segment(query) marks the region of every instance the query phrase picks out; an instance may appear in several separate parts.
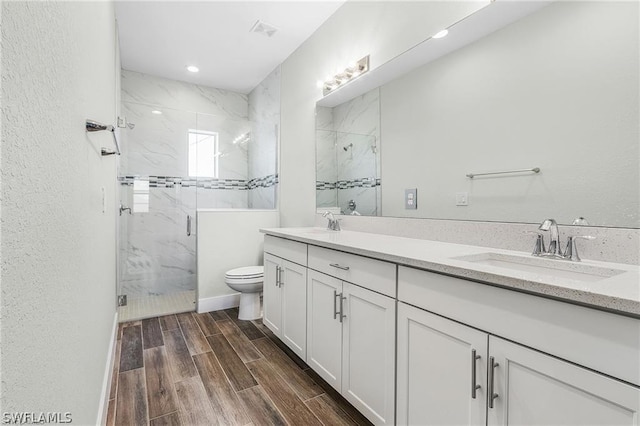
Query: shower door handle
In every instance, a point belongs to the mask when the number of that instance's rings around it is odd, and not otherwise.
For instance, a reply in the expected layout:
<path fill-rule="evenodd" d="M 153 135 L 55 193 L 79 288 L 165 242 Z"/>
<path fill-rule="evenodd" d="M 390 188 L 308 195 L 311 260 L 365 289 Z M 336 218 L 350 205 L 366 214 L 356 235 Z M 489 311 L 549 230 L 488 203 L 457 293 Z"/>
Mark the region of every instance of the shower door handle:
<path fill-rule="evenodd" d="M 192 222 L 192 217 L 189 215 L 187 215 L 187 232 L 186 230 L 187 236 L 191 236 Z"/>

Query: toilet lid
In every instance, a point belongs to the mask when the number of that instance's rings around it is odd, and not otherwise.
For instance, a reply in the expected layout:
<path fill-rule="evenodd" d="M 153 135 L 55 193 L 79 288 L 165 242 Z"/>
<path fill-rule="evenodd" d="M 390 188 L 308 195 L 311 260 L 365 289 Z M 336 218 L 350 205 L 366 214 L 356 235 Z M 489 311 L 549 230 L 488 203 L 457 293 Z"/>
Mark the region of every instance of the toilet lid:
<path fill-rule="evenodd" d="M 262 277 L 264 273 L 264 266 L 249 266 L 247 267 L 243 267 L 230 270 L 226 272 L 225 277 L 230 278 L 243 278 L 248 279 Z"/>

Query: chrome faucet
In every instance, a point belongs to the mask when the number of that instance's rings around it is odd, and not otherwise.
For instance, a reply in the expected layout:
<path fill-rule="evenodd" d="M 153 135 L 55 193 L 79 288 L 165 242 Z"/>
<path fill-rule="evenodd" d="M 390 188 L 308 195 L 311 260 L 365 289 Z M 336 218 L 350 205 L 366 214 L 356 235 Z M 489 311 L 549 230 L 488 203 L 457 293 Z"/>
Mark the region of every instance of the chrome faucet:
<path fill-rule="evenodd" d="M 574 261 L 581 261 L 577 251 L 576 240 L 579 239 L 592 240 L 596 238 L 592 236 L 568 236 L 566 248 L 563 254 L 560 245 L 560 237 L 557 222 L 553 219 L 545 219 L 540 225 L 538 231 L 548 231 L 550 239 L 548 248 L 545 248 L 544 238 L 542 233 L 538 232 L 534 232 L 526 231 L 528 233 L 537 235 L 536 243 L 532 255 Z M 578 218 L 572 223 L 575 225 L 582 225 L 587 223 L 584 218 Z"/>
<path fill-rule="evenodd" d="M 326 218 L 327 218 L 328 222 L 327 228 L 328 230 L 341 231 L 340 227 L 338 219 L 337 220 L 334 216 L 332 212 L 326 211 L 322 216 Z"/>
<path fill-rule="evenodd" d="M 562 257 L 563 255 L 560 246 L 560 238 L 557 223 L 554 219 L 545 219 L 541 224 L 538 229 L 542 231 L 549 231 L 549 235 L 550 239 L 548 249 L 542 254 L 547 256 Z"/>

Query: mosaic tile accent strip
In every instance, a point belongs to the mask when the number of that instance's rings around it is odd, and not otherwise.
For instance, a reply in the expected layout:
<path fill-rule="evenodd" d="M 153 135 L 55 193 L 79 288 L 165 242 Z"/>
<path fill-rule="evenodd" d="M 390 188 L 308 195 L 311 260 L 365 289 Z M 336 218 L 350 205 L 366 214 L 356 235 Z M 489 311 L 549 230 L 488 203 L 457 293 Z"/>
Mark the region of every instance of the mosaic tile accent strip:
<path fill-rule="evenodd" d="M 249 190 L 257 188 L 263 188 L 270 187 L 275 185 L 279 182 L 279 178 L 277 174 L 272 175 L 268 175 L 263 177 L 257 178 L 252 179 L 247 182 L 247 186 Z"/>
<path fill-rule="evenodd" d="M 122 185 L 132 186 L 135 181 L 149 181 L 149 188 L 154 188 L 193 187 L 205 189 L 238 190 L 249 190 L 257 188 L 264 188 L 274 186 L 279 183 L 279 176 L 275 174 L 249 180 L 235 179 L 202 178 L 159 176 L 121 176 L 118 179 Z"/>
<path fill-rule="evenodd" d="M 316 190 L 323 190 L 336 189 L 336 182 L 316 181 Z"/>
<path fill-rule="evenodd" d="M 332 182 L 316 181 L 316 190 L 341 189 L 347 189 L 361 187 L 368 188 L 372 188 L 381 185 L 381 178 L 366 177 L 368 178 L 362 178 L 351 180 L 340 180 L 336 182 Z"/>

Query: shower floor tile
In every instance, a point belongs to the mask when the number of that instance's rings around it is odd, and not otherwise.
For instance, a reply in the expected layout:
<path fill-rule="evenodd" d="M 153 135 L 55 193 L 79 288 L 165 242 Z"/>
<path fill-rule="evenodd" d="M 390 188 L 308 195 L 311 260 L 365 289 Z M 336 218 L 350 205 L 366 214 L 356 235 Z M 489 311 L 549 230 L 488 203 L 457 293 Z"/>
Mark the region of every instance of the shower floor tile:
<path fill-rule="evenodd" d="M 167 295 L 149 296 L 149 297 L 133 299 L 129 300 L 127 305 L 118 308 L 118 318 L 119 322 L 130 321 L 160 316 L 178 313 L 195 311 L 195 291 L 184 291 Z"/>

